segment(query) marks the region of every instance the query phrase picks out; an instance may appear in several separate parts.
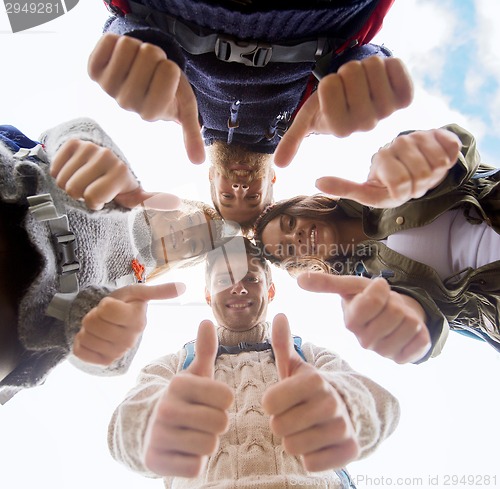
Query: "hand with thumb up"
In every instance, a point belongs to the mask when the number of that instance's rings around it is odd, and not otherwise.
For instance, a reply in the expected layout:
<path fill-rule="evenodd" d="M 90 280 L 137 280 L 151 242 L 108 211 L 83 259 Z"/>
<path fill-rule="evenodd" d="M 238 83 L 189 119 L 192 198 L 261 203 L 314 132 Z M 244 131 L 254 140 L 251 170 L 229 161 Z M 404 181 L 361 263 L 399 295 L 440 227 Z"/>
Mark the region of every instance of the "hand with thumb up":
<path fill-rule="evenodd" d="M 358 457 L 359 449 L 354 430 L 345 404 L 337 391 L 324 378 L 319 370 L 302 360 L 294 348 L 291 334 L 286 316 L 278 314 L 273 321 L 272 342 L 279 378 L 279 382 L 268 389 L 263 397 L 262 403 L 265 411 L 271 416 L 270 425 L 274 434 L 281 437 L 284 448 L 288 454 L 302 457 L 305 468 L 310 471 L 320 471 L 332 468 L 341 468 Z"/>
<path fill-rule="evenodd" d="M 73 354 L 85 362 L 102 365 L 109 365 L 114 361 L 120 358 L 129 350 L 135 346 L 146 325 L 146 315 L 148 302 L 152 300 L 167 299 L 176 297 L 184 292 L 185 286 L 181 283 L 169 283 L 153 286 L 136 284 L 117 289 L 108 296 L 102 299 L 99 304 L 87 313 L 82 320 L 82 325 L 73 342 Z"/>
<path fill-rule="evenodd" d="M 227 411 L 233 401 L 234 396 L 230 388 L 224 383 L 214 380 L 214 366 L 218 345 L 216 331 L 212 322 L 207 320 L 200 323 L 195 348 L 196 354 L 194 360 L 187 370 L 174 376 L 156 407 L 148 426 L 145 441 L 145 464 L 147 468 L 158 475 L 167 476 L 195 477 L 200 473 L 206 461 L 207 456 L 217 452 L 219 436 L 227 430 L 229 422 Z"/>

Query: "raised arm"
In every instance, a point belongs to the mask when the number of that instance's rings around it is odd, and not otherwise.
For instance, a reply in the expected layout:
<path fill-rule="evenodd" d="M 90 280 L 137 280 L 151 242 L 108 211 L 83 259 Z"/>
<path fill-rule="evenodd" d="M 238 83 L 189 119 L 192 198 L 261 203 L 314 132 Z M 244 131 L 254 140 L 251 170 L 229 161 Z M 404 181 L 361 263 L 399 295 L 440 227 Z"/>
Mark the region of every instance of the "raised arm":
<path fill-rule="evenodd" d="M 279 144 L 275 153 L 275 164 L 280 167 L 285 167 L 292 161 L 303 139 L 311 133 L 330 134 L 340 137 L 346 137 L 356 131 L 367 131 L 373 129 L 379 121 L 387 117 L 395 111 L 409 105 L 413 98 L 413 85 L 402 61 L 396 58 L 382 58 L 378 56 L 371 56 L 359 61 L 351 61 L 341 66 L 337 73 L 329 74 L 319 82 L 317 91 L 306 101 L 297 114 L 292 124 Z"/>
<path fill-rule="evenodd" d="M 205 156 L 198 118 L 197 102 L 193 91 L 181 68 L 174 62 L 168 59 L 164 51 L 155 45 L 130 37 L 107 33 L 98 42 L 89 59 L 88 68 L 90 77 L 100 85 L 104 91 L 114 98 L 122 108 L 136 112 L 146 121 L 176 121 L 182 125 L 185 146 L 189 159 L 194 163 L 200 163 L 204 161 Z"/>
<path fill-rule="evenodd" d="M 150 373 L 144 373 L 145 382 L 134 391 L 116 410 L 110 425 L 109 444 L 113 456 L 133 469 L 148 475 L 195 477 L 202 469 L 207 457 L 217 449 L 219 436 L 227 429 L 229 422 L 227 411 L 233 400 L 233 394 L 227 385 L 214 379 L 214 364 L 218 344 L 214 324 L 205 320 L 200 326 L 196 343 L 196 358 L 186 371 L 177 373 L 180 358 L 170 357 L 167 366 L 153 366 L 148 369 Z"/>
<path fill-rule="evenodd" d="M 366 183 L 357 183 L 332 176 L 320 178 L 316 184 L 319 190 L 336 196 L 354 200 L 364 205 L 381 208 L 389 208 L 396 207 L 412 199 L 421 197 L 429 190 L 439 185 L 444 179 L 450 169 L 457 161 L 461 145 L 459 138 L 453 133 L 444 129 L 434 129 L 426 131 L 418 131 L 399 136 L 374 154 Z"/>
<path fill-rule="evenodd" d="M 354 333 L 363 348 L 372 350 L 399 363 L 417 362 L 427 353 L 431 346 L 430 335 L 425 323 L 426 317 L 424 310 L 418 302 L 411 297 L 391 290 L 390 286 L 386 280 L 382 278 L 371 280 L 365 277 L 345 276 L 337 276 L 320 273 L 304 273 L 298 279 L 298 285 L 307 290 L 317 292 L 337 293 L 341 296 L 346 328 Z"/>
<path fill-rule="evenodd" d="M 306 343 L 301 347 L 307 363 L 302 360 L 294 350 L 285 316 L 277 316 L 273 324 L 273 345 L 280 381 L 265 393 L 262 404 L 271 417 L 271 428 L 275 434 L 282 436 L 285 450 L 290 453 L 301 456 L 306 468 L 314 471 L 341 467 L 372 452 L 393 432 L 399 421 L 399 403 L 389 392 L 368 378 L 356 372 L 338 356 L 325 349 Z"/>

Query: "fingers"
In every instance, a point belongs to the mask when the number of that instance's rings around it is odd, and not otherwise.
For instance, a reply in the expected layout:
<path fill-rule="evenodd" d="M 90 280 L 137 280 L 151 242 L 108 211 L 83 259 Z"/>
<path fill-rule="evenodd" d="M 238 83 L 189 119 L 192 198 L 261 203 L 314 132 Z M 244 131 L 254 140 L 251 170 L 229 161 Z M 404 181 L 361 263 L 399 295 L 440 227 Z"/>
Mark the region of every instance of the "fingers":
<path fill-rule="evenodd" d="M 294 374 L 281 380 L 266 391 L 262 400 L 263 409 L 271 416 L 270 425 L 272 432 L 281 438 L 285 451 L 291 455 L 304 457 L 304 462 L 309 470 L 321 470 L 342 465 L 345 461 L 354 459 L 358 454 L 354 431 L 346 406 L 338 393 L 325 379 L 317 369 L 301 361 L 300 367 L 295 370 Z M 273 345 L 278 339 L 283 354 L 281 360 L 285 360 L 292 354 L 284 339 L 274 338 L 274 330 L 276 326 L 284 333 L 286 324 L 277 319 L 273 325 Z M 327 460 L 322 453 L 326 450 L 339 453 Z"/>
<path fill-rule="evenodd" d="M 117 42 L 121 37 L 117 35 L 108 33 L 101 37 L 89 57 L 87 68 L 89 75 L 92 80 L 97 81 L 101 76 L 104 70 L 108 64 L 111 58 Z"/>
<path fill-rule="evenodd" d="M 176 96 L 180 82 L 183 77 L 182 72 L 177 64 L 167 59 L 165 52 L 160 48 L 152 44 L 140 41 L 128 36 L 118 36 L 111 34 L 106 34 L 101 38 L 90 57 L 88 70 L 91 77 L 95 81 L 125 109 L 137 112 L 142 118 L 148 121 L 163 120 L 179 120 L 179 106 L 176 102 Z"/>
<path fill-rule="evenodd" d="M 341 137 L 346 137 L 356 131 L 367 131 L 373 129 L 380 120 L 388 116 L 395 111 L 409 105 L 413 97 L 413 89 L 411 80 L 401 61 L 394 58 L 385 59 L 377 56 L 372 56 L 361 61 L 351 61 L 340 67 L 337 73 L 328 75 L 321 80 L 318 86 L 319 110 L 319 116 L 314 128 L 314 132 L 328 133 Z"/>
<path fill-rule="evenodd" d="M 394 106 L 398 109 L 408 107 L 413 100 L 414 94 L 414 89 L 412 80 L 402 60 L 398 58 L 391 57 L 384 59 L 384 64 L 394 99 Z"/>
<path fill-rule="evenodd" d="M 210 321 L 206 320 L 201 323 L 199 327 L 195 347 L 196 352 L 195 359 L 189 367 L 188 372 L 194 375 L 213 379 L 214 375 L 214 366 L 217 354 L 218 344 L 217 334 L 214 324 Z"/>
<path fill-rule="evenodd" d="M 196 98 L 192 89 L 186 77 L 182 74 L 177 92 L 177 102 L 179 109 L 179 121 L 182 126 L 184 143 L 188 157 L 192 163 L 197 164 L 203 163 L 205 159 L 205 154 L 204 143 L 202 138 L 198 115 L 198 110 Z"/>
<path fill-rule="evenodd" d="M 393 207 L 402 203 L 390 198 L 387 188 L 379 182 L 373 181 L 362 183 L 358 183 L 337 177 L 328 177 L 324 176 L 316 181 L 316 186 L 320 191 L 339 198 L 346 198 L 367 206 L 388 208 L 386 207 Z"/>
<path fill-rule="evenodd" d="M 346 327 L 355 334 L 362 347 L 372 350 L 385 357 L 401 363 L 419 360 L 430 346 L 430 338 L 423 319 L 409 306 L 399 293 L 391 291 L 389 284 L 383 279 L 376 279 L 361 293 L 344 306 L 344 316 Z"/>
<path fill-rule="evenodd" d="M 402 203 L 412 198 L 419 198 L 442 181 L 451 167 L 455 164 L 460 148 L 460 142 L 454 134 L 446 130 L 437 129 L 428 131 L 417 131 L 410 134 L 397 137 L 391 144 L 379 150 L 373 157 L 369 178 L 374 178 L 387 187 L 389 193 L 394 200 Z"/>
<path fill-rule="evenodd" d="M 88 208 L 96 210 L 100 209 L 122 192 L 128 192 L 139 188 L 139 184 L 131 172 L 127 164 L 115 155 L 112 150 L 97 145 L 92 142 L 72 139 L 63 144 L 56 154 L 51 165 L 51 174 L 55 179 L 58 186 L 65 190 L 68 195 L 75 199 L 84 199 Z"/>
<path fill-rule="evenodd" d="M 285 167 L 290 164 L 297 152 L 303 139 L 309 135 L 313 131 L 314 121 L 319 108 L 317 93 L 313 93 L 300 109 L 292 123 L 279 143 L 274 154 L 274 163 L 279 167 Z"/>
<path fill-rule="evenodd" d="M 114 200 L 116 203 L 126 208 L 132 209 L 139 205 L 144 204 L 157 195 L 158 193 L 145 192 L 141 186 L 129 192 L 123 193 L 116 196 Z M 172 194 L 162 193 L 161 201 L 162 201 L 163 210 L 173 210 L 178 209 L 182 202 L 180 198 Z"/>
<path fill-rule="evenodd" d="M 311 453 L 307 453 L 301 457 L 305 468 L 310 471 L 321 471 L 334 468 L 340 468 L 344 467 L 350 462 L 354 461 L 359 457 L 360 449 L 357 442 L 354 438 L 350 438 L 343 443 L 329 446 Z"/>
<path fill-rule="evenodd" d="M 114 291 L 110 296 L 125 302 L 160 300 L 169 299 L 177 297 L 183 293 L 186 289 L 185 284 L 178 282 L 150 286 L 141 284 L 136 284 L 123 287 Z"/>
<path fill-rule="evenodd" d="M 295 350 L 288 321 L 284 314 L 277 314 L 273 320 L 272 333 L 272 344 L 275 361 L 278 371 L 279 377 L 281 380 L 286 378 L 292 376 L 299 366 L 303 363 L 301 358 Z"/>
<path fill-rule="evenodd" d="M 135 345 L 146 325 L 146 309 L 144 304 L 133 306 L 109 297 L 102 300 L 99 305 L 87 313 L 82 320 L 82 326 L 75 338 L 73 345 L 73 353 L 82 360 L 92 364 L 107 365 L 120 358 Z"/>
<path fill-rule="evenodd" d="M 300 275 L 297 280 L 298 285 L 305 290 L 313 292 L 318 292 L 337 293 L 344 297 L 351 297 L 362 292 L 371 283 L 370 279 L 364 277 L 346 276 L 338 276 L 317 272 L 307 272 Z"/>

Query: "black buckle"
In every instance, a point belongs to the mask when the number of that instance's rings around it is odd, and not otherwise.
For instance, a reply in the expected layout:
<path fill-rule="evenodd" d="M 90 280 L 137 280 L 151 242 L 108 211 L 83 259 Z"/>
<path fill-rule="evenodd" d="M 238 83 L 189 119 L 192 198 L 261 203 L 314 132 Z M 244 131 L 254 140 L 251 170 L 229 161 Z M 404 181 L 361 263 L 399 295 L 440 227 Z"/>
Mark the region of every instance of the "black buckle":
<path fill-rule="evenodd" d="M 80 271 L 80 264 L 76 256 L 76 252 L 77 244 L 75 235 L 70 231 L 68 234 L 55 236 L 55 239 L 60 261 L 59 263 L 60 269 L 60 273 L 63 274 Z"/>
<path fill-rule="evenodd" d="M 218 59 L 227 62 L 235 62 L 254 67 L 265 67 L 270 60 L 272 55 L 272 47 L 270 44 L 235 40 L 231 38 L 223 36 L 218 36 L 215 45 L 215 54 Z"/>

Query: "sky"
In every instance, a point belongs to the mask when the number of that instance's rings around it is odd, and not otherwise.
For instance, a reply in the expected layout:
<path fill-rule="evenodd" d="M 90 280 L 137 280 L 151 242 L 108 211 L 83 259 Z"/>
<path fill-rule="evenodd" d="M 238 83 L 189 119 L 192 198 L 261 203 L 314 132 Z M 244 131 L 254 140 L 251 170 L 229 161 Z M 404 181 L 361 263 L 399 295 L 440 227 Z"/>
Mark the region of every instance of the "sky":
<path fill-rule="evenodd" d="M 282 311 L 289 317 L 292 330 L 304 339 L 335 351 L 359 371 L 374 379 L 398 397 L 403 414 L 396 432 L 369 458 L 350 464 L 349 469 L 359 488 L 392 487 L 450 488 L 477 485 L 500 488 L 498 456 L 500 389 L 494 372 L 500 371 L 500 356 L 481 342 L 452 333 L 442 354 L 422 365 L 401 366 L 362 349 L 344 326 L 338 297 L 301 291 L 290 277 L 273 269 L 277 292 L 269 311 L 269 318 Z M 475 134 L 483 161 L 499 167 L 500 137 L 500 2 L 489 0 L 397 0 L 375 41 L 386 45 L 405 62 L 415 82 L 415 100 L 409 108 L 396 113 L 369 132 L 342 139 L 315 135 L 305 139 L 295 160 L 287 169 L 277 169 L 276 199 L 315 192 L 314 181 L 322 175 L 336 175 L 362 182 L 367 174 L 371 155 L 404 129 L 429 129 L 455 121 Z M 140 349 L 127 375 L 111 378 L 90 377 L 66 363 L 57 367 L 43 386 L 22 392 L 4 406 L 0 406 L 0 478 L 2 487 L 13 489 L 40 487 L 55 489 L 161 488 L 162 481 L 140 477 L 112 460 L 107 450 L 106 431 L 112 412 L 132 386 L 141 367 L 161 355 L 179 350 L 185 342 L 194 339 L 199 322 L 212 314 L 204 302 L 202 268 L 169 273 L 165 280 L 185 280 L 189 290 L 175 301 L 150 304 L 147 326 Z M 107 12 L 100 1 L 85 0 L 59 19 L 23 32 L 12 34 L 4 8 L 0 6 L 0 45 L 3 58 L 0 80 L 0 124 L 13 124 L 34 139 L 45 130 L 75 117 L 88 116 L 100 123 L 128 158 L 146 190 L 171 192 L 183 197 L 209 201 L 208 164 L 193 166 L 184 155 L 180 129 L 173 123 L 148 123 L 121 108 L 86 76 L 86 59 L 99 38 Z"/>

